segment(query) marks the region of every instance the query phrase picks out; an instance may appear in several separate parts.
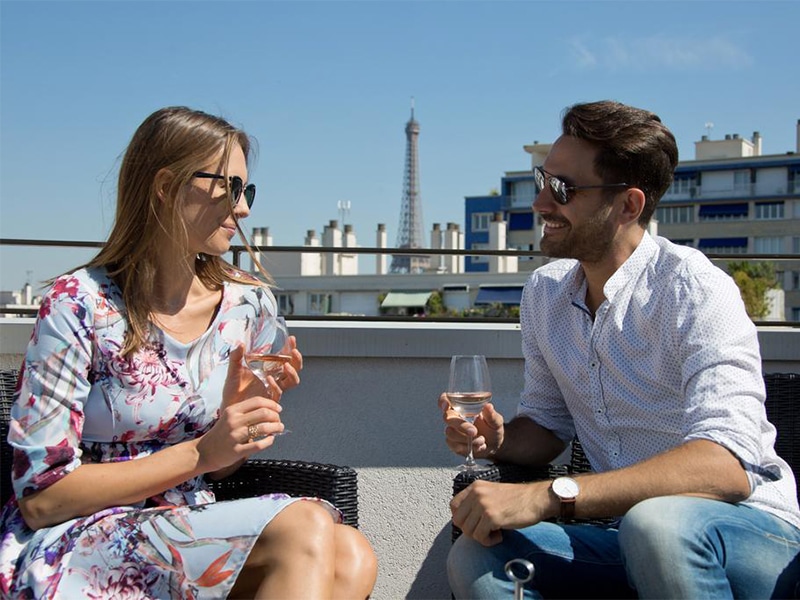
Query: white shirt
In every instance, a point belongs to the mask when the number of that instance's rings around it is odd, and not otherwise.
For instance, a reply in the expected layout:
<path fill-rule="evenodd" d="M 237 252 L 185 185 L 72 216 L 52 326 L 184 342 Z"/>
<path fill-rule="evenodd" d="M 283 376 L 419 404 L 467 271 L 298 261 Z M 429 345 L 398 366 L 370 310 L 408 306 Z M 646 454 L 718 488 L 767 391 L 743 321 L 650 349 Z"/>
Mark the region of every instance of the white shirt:
<path fill-rule="evenodd" d="M 800 520 L 794 476 L 788 464 L 774 453 L 775 427 L 767 421 L 764 405 L 765 393 L 756 327 L 747 314 L 734 280 L 698 251 L 646 233 L 635 251 L 604 285 L 605 299 L 593 319 L 585 303 L 587 282 L 580 264 L 574 260 L 556 260 L 536 270 L 526 284 L 521 301 L 521 328 L 526 377 L 518 412 L 552 431 L 566 443 L 576 434 L 593 469 L 600 472 L 627 466 L 694 439 L 707 439 L 721 444 L 737 456 L 747 472 L 752 494 L 744 503 L 770 512 L 800 527 Z"/>

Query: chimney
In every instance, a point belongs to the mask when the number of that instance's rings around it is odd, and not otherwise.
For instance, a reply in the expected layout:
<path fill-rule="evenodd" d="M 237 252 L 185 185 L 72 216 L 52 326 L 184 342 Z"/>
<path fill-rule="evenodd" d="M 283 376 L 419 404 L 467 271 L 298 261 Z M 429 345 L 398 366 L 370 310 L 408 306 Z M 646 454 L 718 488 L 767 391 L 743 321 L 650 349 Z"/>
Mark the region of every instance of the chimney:
<path fill-rule="evenodd" d="M 272 239 L 269 233 L 269 227 L 253 227 L 251 235 L 251 244 L 257 247 L 263 247 L 272 245 Z"/>
<path fill-rule="evenodd" d="M 322 235 L 322 243 L 324 247 L 338 248 L 342 247 L 342 233 L 338 228 L 338 220 L 330 220 L 329 225 L 325 226 Z M 324 264 L 323 275 L 341 275 L 339 265 L 340 258 L 338 253 L 329 252 L 324 255 Z"/>
<path fill-rule="evenodd" d="M 383 249 L 387 248 L 387 238 L 386 225 L 382 223 L 377 225 L 376 240 L 376 246 Z M 386 274 L 388 270 L 387 266 L 388 258 L 388 254 L 376 254 L 376 274 L 381 275 Z"/>
<path fill-rule="evenodd" d="M 451 222 L 447 224 L 443 242 L 443 249 L 454 250 L 459 250 L 463 249 L 463 237 L 457 224 Z M 443 255 L 443 265 L 448 273 L 464 273 L 464 255 Z"/>
<path fill-rule="evenodd" d="M 442 248 L 443 238 L 440 223 L 434 223 L 432 227 L 430 242 L 430 248 L 434 250 L 438 250 Z M 445 267 L 444 255 L 433 255 L 432 259 L 434 263 L 433 267 L 437 270 L 443 270 Z"/>
<path fill-rule="evenodd" d="M 752 141 L 754 148 L 754 155 L 759 157 L 762 153 L 762 137 L 758 131 L 753 131 Z"/>
<path fill-rule="evenodd" d="M 344 224 L 344 235 L 343 244 L 345 247 L 352 248 L 356 247 L 357 245 L 356 237 L 353 226 L 352 224 Z"/>

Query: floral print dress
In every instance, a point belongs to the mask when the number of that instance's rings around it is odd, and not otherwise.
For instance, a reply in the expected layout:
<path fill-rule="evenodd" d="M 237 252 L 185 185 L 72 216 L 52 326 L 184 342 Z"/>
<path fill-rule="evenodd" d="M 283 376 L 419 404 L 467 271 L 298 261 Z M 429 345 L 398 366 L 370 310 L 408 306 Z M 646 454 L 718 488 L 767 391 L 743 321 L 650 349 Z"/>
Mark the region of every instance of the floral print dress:
<path fill-rule="evenodd" d="M 155 328 L 148 345 L 129 360 L 119 357 L 126 328 L 122 295 L 104 269 L 82 269 L 57 279 L 43 300 L 25 358 L 10 424 L 9 442 L 14 448 L 13 484 L 16 498 L 48 487 L 84 463 L 135 460 L 206 432 L 217 420 L 230 350 L 241 342 L 247 348 L 268 342 L 267 317 L 276 313 L 276 302 L 269 290 L 258 285 L 226 283 L 221 303 L 211 326 L 198 340 L 184 344 Z M 200 476 L 136 505 L 112 507 L 88 516 L 34 531 L 26 527 L 14 497 L 0 512 L 0 598 L 224 598 L 230 591 L 258 535 L 276 514 L 297 499 L 279 494 L 218 503 Z M 325 503 L 337 520 L 342 519 L 335 508 Z"/>

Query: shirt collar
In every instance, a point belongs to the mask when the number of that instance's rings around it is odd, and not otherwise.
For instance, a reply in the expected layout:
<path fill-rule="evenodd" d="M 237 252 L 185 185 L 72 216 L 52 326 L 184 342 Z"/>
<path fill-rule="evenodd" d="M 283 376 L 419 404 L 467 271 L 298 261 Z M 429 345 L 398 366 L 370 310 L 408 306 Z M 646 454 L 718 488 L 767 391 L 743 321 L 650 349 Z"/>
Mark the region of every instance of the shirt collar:
<path fill-rule="evenodd" d="M 622 289 L 626 288 L 632 281 L 636 280 L 639 276 L 648 266 L 654 262 L 654 258 L 658 250 L 658 246 L 655 241 L 649 233 L 645 231 L 640 242 L 632 254 L 628 258 L 614 273 L 608 280 L 604 286 L 603 291 L 605 297 L 609 302 L 613 302 L 614 296 Z"/>

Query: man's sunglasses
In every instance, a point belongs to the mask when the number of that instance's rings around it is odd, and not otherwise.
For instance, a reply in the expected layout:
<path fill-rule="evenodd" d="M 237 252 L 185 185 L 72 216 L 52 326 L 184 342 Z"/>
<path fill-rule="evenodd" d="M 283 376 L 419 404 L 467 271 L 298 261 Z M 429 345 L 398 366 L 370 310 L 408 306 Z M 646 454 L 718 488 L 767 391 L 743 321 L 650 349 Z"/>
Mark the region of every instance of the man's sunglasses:
<path fill-rule="evenodd" d="M 538 166 L 533 168 L 534 179 L 538 194 L 544 189 L 546 184 L 549 183 L 550 188 L 556 200 L 563 205 L 568 202 L 573 192 L 584 189 L 592 189 L 622 187 L 631 187 L 626 183 L 621 183 L 597 185 L 569 186 L 559 178 L 548 173 Z"/>
<path fill-rule="evenodd" d="M 251 183 L 245 186 L 243 180 L 238 176 L 232 176 L 228 178 L 230 186 L 231 196 L 231 203 L 234 208 L 237 205 L 243 193 L 247 204 L 248 209 L 252 207 L 256 193 L 256 185 Z M 196 172 L 192 175 L 197 178 L 225 179 L 224 175 L 205 172 Z"/>

